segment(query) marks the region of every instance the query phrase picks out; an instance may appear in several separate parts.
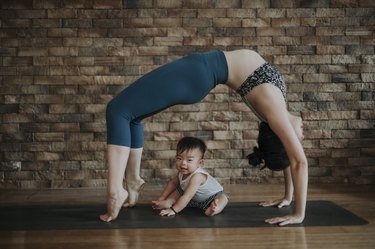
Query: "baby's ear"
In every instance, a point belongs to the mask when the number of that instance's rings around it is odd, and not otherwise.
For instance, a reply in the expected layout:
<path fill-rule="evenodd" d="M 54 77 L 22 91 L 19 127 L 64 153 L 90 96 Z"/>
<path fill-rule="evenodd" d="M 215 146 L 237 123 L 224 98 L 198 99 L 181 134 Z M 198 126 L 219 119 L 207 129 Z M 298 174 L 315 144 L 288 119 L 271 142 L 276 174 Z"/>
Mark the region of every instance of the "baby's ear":
<path fill-rule="evenodd" d="M 202 168 L 204 165 L 204 159 L 200 159 L 199 164 Z"/>

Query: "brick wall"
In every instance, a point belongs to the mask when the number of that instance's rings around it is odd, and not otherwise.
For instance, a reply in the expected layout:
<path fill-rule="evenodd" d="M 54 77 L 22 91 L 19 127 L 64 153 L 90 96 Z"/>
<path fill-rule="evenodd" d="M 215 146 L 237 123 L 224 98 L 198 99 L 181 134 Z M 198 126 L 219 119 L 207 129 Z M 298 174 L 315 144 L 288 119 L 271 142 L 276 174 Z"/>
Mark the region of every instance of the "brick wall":
<path fill-rule="evenodd" d="M 101 187 L 106 185 L 106 166 L 105 162 L 106 134 L 104 113 L 107 102 L 124 87 L 148 71 L 191 52 L 215 49 L 231 50 L 238 48 L 248 48 L 256 50 L 282 71 L 288 86 L 288 105 L 291 111 L 301 115 L 304 119 L 306 139 L 303 143 L 309 160 L 310 183 L 342 183 L 375 184 L 375 111 L 375 57 L 374 52 L 375 2 L 371 0 L 318 0 L 314 1 L 276 0 L 85 0 L 0 0 L 0 23 L 0 102 L 0 188 L 36 188 Z M 258 121 L 234 93 L 223 86 L 219 86 L 200 103 L 188 106 L 176 106 L 144 121 L 145 135 L 145 147 L 141 174 L 149 182 L 164 182 L 174 171 L 174 150 L 177 140 L 186 134 L 204 138 L 209 148 L 205 167 L 223 183 L 282 182 L 282 174 L 250 168 L 244 158 L 256 142 Z"/>

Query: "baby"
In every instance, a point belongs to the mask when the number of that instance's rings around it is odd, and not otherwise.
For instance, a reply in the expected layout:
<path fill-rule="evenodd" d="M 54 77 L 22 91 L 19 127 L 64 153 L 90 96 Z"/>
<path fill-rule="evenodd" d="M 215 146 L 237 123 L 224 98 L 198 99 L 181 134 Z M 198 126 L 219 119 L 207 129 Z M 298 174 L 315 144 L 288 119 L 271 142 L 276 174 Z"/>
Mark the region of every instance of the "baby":
<path fill-rule="evenodd" d="M 192 137 L 184 137 L 178 142 L 176 152 L 176 168 L 178 172 L 168 183 L 160 196 L 156 201 L 152 201 L 153 209 L 161 209 L 160 214 L 162 216 L 170 216 L 175 215 L 181 211 L 186 207 L 192 207 L 204 209 L 207 216 L 213 216 L 222 212 L 228 202 L 228 198 L 219 182 L 202 168 L 204 161 L 203 157 L 206 150 L 206 145 L 202 140 Z"/>

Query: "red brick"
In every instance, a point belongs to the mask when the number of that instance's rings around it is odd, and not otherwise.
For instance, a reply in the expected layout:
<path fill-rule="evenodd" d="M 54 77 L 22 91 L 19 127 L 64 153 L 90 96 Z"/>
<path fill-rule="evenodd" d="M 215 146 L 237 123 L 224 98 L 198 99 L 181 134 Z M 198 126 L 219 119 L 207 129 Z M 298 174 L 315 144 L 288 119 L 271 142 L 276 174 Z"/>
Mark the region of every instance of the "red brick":
<path fill-rule="evenodd" d="M 51 124 L 51 131 L 54 132 L 75 132 L 80 131 L 80 127 L 79 123 L 58 123 L 54 124 Z"/>
<path fill-rule="evenodd" d="M 93 5 L 94 9 L 107 9 L 118 8 L 122 8 L 122 0 L 93 0 Z"/>
<path fill-rule="evenodd" d="M 269 1 L 255 0 L 242 0 L 242 8 L 269 8 L 270 6 Z"/>
<path fill-rule="evenodd" d="M 310 181 L 318 183 L 341 182 L 364 184 L 374 183 L 373 173 L 370 169 L 374 162 L 368 159 L 373 157 L 374 81 L 374 43 L 371 31 L 373 5 L 371 1 L 329 0 L 309 1 L 283 0 L 264 1 L 158 0 L 150 1 L 86 0 L 68 1 L 58 5 L 56 1 L 6 1 L 2 5 L 2 15 L 0 77 L 1 84 L 0 97 L 4 104 L 0 118 L 1 140 L 6 148 L 0 155 L 7 163 L 17 162 L 24 171 L 35 171 L 31 177 L 28 173 L 6 175 L 13 180 L 5 179 L 5 171 L 0 171 L 1 186 L 31 188 L 106 186 L 106 138 L 105 109 L 108 102 L 126 86 L 148 72 L 189 53 L 216 49 L 227 50 L 247 48 L 256 50 L 267 60 L 277 66 L 287 83 L 288 110 L 304 118 L 305 136 L 303 143 L 310 166 Z M 208 144 L 206 167 L 221 181 L 228 183 L 244 183 L 259 182 L 282 183 L 283 174 L 249 169 L 245 156 L 256 144 L 259 120 L 240 99 L 238 95 L 224 85 L 217 85 L 201 102 L 193 105 L 178 105 L 143 121 L 146 140 L 141 174 L 148 180 L 166 179 L 175 172 L 173 161 L 176 143 L 182 137 L 188 135 L 202 137 Z"/>

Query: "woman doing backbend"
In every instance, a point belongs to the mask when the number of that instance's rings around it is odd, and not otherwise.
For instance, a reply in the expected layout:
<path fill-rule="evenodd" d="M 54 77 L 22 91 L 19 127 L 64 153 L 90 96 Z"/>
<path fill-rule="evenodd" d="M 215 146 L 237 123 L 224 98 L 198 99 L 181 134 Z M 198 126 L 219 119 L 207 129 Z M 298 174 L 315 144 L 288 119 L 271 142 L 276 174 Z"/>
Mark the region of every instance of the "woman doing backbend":
<path fill-rule="evenodd" d="M 287 155 L 289 167 L 280 167 L 284 170 L 285 180 L 285 196 L 279 200 L 263 203 L 264 206 L 272 205 L 283 206 L 291 203 L 294 191 L 295 201 L 295 210 L 293 214 L 267 219 L 268 223 L 282 225 L 300 223 L 304 220 L 307 191 L 308 173 L 308 163 L 300 141 L 303 137 L 302 122 L 301 118 L 291 115 L 287 110 L 285 98 L 285 83 L 277 70 L 254 51 L 248 50 L 238 50 L 227 52 L 217 50 L 203 53 L 194 53 L 162 66 L 141 77 L 125 89 L 108 104 L 106 114 L 107 127 L 108 161 L 107 212 L 99 217 L 106 222 L 116 219 L 121 208 L 134 206 L 138 199 L 139 192 L 144 183 L 140 176 L 140 168 L 143 145 L 143 129 L 140 121 L 176 104 L 191 104 L 199 102 L 218 84 L 224 84 L 240 94 L 243 100 L 257 115 L 262 121 L 258 140 L 280 139 L 280 147 L 275 151 Z M 268 160 L 267 153 L 263 153 L 266 164 L 272 165 L 272 160 Z M 270 137 L 264 137 L 262 132 L 268 129 L 269 133 L 275 135 Z M 268 148 L 264 145 L 260 146 L 260 150 Z M 125 188 L 122 186 L 125 173 Z"/>

